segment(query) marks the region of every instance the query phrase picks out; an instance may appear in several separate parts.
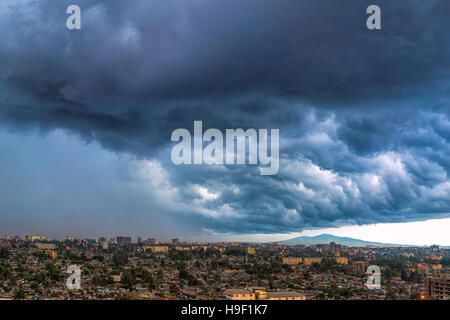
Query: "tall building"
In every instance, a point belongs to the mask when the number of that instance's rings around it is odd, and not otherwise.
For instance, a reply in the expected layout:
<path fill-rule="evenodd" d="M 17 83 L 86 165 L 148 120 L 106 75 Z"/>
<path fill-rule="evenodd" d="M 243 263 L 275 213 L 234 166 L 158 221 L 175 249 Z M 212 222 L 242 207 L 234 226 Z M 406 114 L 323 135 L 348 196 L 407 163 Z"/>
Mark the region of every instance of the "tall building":
<path fill-rule="evenodd" d="M 330 242 L 329 247 L 329 252 L 330 250 L 331 254 L 336 255 L 340 254 L 341 248 L 342 250 L 342 245 L 338 244 L 337 244 L 334 242 Z"/>
<path fill-rule="evenodd" d="M 152 238 L 148 238 L 147 240 L 143 240 L 142 243 L 143 244 L 147 246 L 154 245 L 158 244 L 158 241 L 156 239 Z"/>
<path fill-rule="evenodd" d="M 431 276 L 426 278 L 425 284 L 427 292 L 427 295 L 439 300 L 450 300 L 450 274 L 441 274 L 436 272 Z"/>
<path fill-rule="evenodd" d="M 132 238 L 127 236 L 117 236 L 116 239 L 118 244 L 131 244 L 132 242 Z"/>

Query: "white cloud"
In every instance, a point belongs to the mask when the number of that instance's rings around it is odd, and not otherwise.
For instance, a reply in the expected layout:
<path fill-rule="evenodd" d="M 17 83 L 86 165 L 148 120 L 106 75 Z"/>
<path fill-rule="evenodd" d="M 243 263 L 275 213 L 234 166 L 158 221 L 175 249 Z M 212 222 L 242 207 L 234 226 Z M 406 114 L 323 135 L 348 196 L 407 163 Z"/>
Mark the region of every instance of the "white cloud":
<path fill-rule="evenodd" d="M 195 189 L 205 200 L 214 200 L 218 198 L 219 196 L 219 194 L 211 192 L 205 187 L 204 187 L 197 185 L 196 184 Z"/>

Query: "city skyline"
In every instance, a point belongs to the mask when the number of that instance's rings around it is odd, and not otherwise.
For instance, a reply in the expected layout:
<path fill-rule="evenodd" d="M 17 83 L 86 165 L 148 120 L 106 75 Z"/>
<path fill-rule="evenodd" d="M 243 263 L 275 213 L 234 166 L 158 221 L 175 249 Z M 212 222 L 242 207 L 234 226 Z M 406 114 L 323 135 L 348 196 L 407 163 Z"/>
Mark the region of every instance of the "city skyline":
<path fill-rule="evenodd" d="M 396 235 L 411 243 L 449 242 L 438 221 L 450 218 L 450 80 L 450 4 L 445 1 L 411 1 L 411 5 L 389 2 L 382 4 L 382 29 L 366 28 L 368 1 L 304 0 L 221 1 L 138 0 L 128 3 L 117 0 L 87 0 L 80 4 L 81 29 L 68 29 L 66 24 L 68 1 L 39 0 L 34 2 L 2 0 L 0 10 L 0 233 L 42 233 L 62 237 L 68 233 L 84 235 L 118 234 L 147 235 L 162 239 L 174 236 L 187 239 L 214 237 L 221 238 L 274 239 L 326 229 L 349 234 L 365 234 L 382 242 Z M 176 165 L 171 159 L 171 133 L 181 127 L 192 133 L 195 121 L 201 121 L 205 129 L 279 129 L 279 158 L 274 175 L 260 176 L 259 165 Z"/>
<path fill-rule="evenodd" d="M 437 245 L 444 247 L 450 247 L 446 239 L 447 235 L 445 231 L 449 229 L 450 219 L 437 219 L 420 222 L 416 222 L 400 224 L 386 224 L 355 226 L 348 226 L 339 228 L 335 228 L 312 230 L 307 230 L 300 233 L 296 233 L 280 235 L 234 235 L 213 237 L 209 236 L 203 237 L 182 239 L 176 238 L 181 241 L 196 242 L 230 242 L 253 243 L 269 243 L 280 242 L 303 236 L 312 237 L 319 235 L 328 234 L 339 237 L 347 237 L 359 240 L 389 244 L 404 245 L 422 247 Z M 67 234 L 56 238 L 46 237 L 47 240 L 63 240 L 70 236 L 74 238 L 89 239 L 99 239 L 103 237 L 110 238 L 115 238 L 119 235 L 109 234 L 85 236 L 76 234 Z M 137 242 L 138 238 L 145 239 L 149 239 L 151 235 L 134 235 L 130 237 Z M 165 243 L 171 242 L 174 236 L 160 239 L 153 238 Z M 17 236 L 24 237 L 26 234 L 4 234 L 10 237 Z M 131 236 L 122 234 L 122 236 Z M 441 241 L 436 239 L 444 239 Z"/>

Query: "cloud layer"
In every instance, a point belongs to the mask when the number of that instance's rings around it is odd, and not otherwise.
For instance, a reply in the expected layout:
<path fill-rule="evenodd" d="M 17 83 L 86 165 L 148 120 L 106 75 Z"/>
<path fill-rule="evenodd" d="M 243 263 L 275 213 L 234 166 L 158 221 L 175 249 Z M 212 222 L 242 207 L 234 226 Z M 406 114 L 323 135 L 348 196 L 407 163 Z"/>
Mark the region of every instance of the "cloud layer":
<path fill-rule="evenodd" d="M 372 1 L 274 1 L 138 0 L 125 4 L 121 1 L 79 1 L 82 11 L 82 30 L 70 31 L 65 28 L 65 7 L 78 1 L 33 1 L 3 0 L 0 5 L 0 126 L 20 132 L 24 131 L 64 129 L 118 154 L 128 154 L 143 162 L 145 170 L 135 169 L 142 176 L 152 172 L 146 181 L 158 181 L 158 172 L 162 173 L 164 183 L 147 186 L 155 196 L 161 216 L 171 216 L 180 225 L 185 225 L 199 232 L 278 233 L 338 225 L 410 221 L 447 216 L 450 211 L 450 116 L 449 111 L 450 77 L 450 4 L 446 1 L 410 1 L 406 4 L 384 1 L 379 4 L 382 10 L 382 31 L 370 31 L 365 28 L 365 10 Z M 261 177 L 256 167 L 173 166 L 170 161 L 170 133 L 177 128 L 192 129 L 194 120 L 202 120 L 205 128 L 280 128 L 280 173 L 272 177 Z M 0 218 L 9 214 L 0 206 Z M 143 201 L 139 210 L 149 204 Z"/>

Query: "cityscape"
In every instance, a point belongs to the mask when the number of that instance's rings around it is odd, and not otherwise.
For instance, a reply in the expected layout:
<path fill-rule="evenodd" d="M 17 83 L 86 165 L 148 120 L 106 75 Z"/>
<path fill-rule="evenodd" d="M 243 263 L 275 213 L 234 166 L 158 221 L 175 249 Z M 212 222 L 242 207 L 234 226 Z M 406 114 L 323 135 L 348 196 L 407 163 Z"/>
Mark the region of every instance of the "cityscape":
<path fill-rule="evenodd" d="M 348 246 L 335 243 L 297 245 L 271 243 L 218 242 L 214 243 L 181 241 L 175 238 L 166 243 L 151 238 L 145 239 L 122 236 L 111 238 L 86 239 L 68 236 L 62 241 L 46 239 L 43 235 L 28 235 L 23 238 L 19 236 L 5 236 L 0 239 L 0 300 L 85 300 L 89 299 L 102 300 L 311 300 L 450 300 L 450 250 L 436 245 L 425 247 L 412 247 Z M 366 284 L 368 276 L 367 269 L 371 265 L 380 266 L 381 280 L 379 289 L 369 289 Z M 67 284 L 70 274 L 66 270 L 73 265 L 80 267 L 80 289 L 69 289 Z"/>
<path fill-rule="evenodd" d="M 34 314 L 53 315 L 53 305 L 62 304 L 82 317 L 93 314 L 82 309 L 97 305 L 103 319 L 106 311 L 135 313 L 139 304 L 150 318 L 159 311 L 168 319 L 280 319 L 287 310 L 299 317 L 307 313 L 308 304 L 314 314 L 330 311 L 334 316 L 394 315 L 383 306 L 398 304 L 399 318 L 420 308 L 429 313 L 438 304 L 447 307 L 450 297 L 450 0 L 423 1 L 299 0 L 132 0 L 0 0 L 0 304 L 3 312 L 8 307 L 29 311 L 28 305 L 49 308 Z"/>

